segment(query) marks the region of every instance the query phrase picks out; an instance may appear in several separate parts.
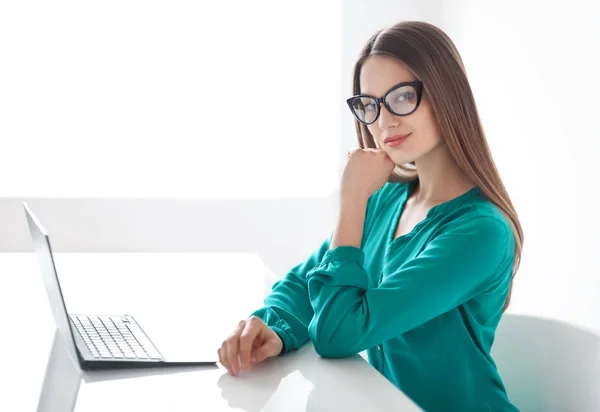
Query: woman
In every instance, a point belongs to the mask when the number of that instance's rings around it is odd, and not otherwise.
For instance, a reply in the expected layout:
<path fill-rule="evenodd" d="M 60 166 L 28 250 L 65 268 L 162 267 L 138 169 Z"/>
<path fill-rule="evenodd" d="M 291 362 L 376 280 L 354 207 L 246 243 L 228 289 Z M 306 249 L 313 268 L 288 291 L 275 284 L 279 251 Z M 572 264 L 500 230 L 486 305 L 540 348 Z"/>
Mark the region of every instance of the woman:
<path fill-rule="evenodd" d="M 339 214 L 333 234 L 314 254 L 276 283 L 261 309 L 239 325 L 219 350 L 220 362 L 234 375 L 266 359 L 293 351 L 310 340 L 321 357 L 347 357 L 367 349 L 370 363 L 426 411 L 514 411 L 490 353 L 497 325 L 510 300 L 512 279 L 519 265 L 523 236 L 518 217 L 491 157 L 461 58 L 452 41 L 438 28 L 425 22 L 402 22 L 375 33 L 362 50 L 353 73 L 353 95 L 347 102 L 355 120 L 360 148 L 350 153 L 341 179 Z"/>

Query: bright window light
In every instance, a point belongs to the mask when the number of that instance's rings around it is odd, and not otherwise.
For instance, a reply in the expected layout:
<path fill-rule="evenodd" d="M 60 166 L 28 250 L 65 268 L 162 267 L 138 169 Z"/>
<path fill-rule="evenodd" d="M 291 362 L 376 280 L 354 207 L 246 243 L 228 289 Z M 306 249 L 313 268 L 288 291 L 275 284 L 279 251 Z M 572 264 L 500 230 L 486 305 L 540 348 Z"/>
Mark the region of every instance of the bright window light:
<path fill-rule="evenodd" d="M 327 196 L 336 189 L 340 145 L 341 1 L 298 0 L 183 2 L 118 1 L 94 2 L 62 1 L 42 2 L 4 2 L 0 7 L 0 135 L 3 143 L 0 152 L 0 196 L 135 197 L 220 197 L 235 198 Z"/>

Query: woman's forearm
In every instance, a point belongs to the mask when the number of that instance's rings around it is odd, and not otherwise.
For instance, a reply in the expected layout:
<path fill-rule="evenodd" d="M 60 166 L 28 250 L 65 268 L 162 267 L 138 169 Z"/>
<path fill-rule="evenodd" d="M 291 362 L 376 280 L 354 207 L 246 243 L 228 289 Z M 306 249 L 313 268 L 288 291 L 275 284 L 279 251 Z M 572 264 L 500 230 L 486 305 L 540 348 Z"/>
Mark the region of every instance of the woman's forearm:
<path fill-rule="evenodd" d="M 341 246 L 352 246 L 357 248 L 361 247 L 366 209 L 368 198 L 361 198 L 349 200 L 342 199 L 334 233 L 330 247 L 332 249 Z"/>

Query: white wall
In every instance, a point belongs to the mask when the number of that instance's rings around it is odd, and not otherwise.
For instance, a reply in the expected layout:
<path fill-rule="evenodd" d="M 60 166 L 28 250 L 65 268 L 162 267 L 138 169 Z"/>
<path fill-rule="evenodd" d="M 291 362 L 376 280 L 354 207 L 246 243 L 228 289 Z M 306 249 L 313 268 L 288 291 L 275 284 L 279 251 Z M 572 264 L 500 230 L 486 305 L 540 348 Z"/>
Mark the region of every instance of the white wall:
<path fill-rule="evenodd" d="M 341 144 L 339 162 L 344 158 L 346 147 L 355 145 L 354 128 L 342 100 L 350 93 L 350 74 L 353 62 L 362 45 L 375 29 L 398 20 L 420 19 L 439 24 L 455 41 L 465 61 L 487 135 L 499 168 L 522 220 L 526 241 L 521 269 L 515 284 L 511 312 L 548 315 L 600 331 L 600 264 L 596 258 L 600 244 L 600 229 L 595 219 L 599 189 L 596 180 L 600 145 L 596 123 L 596 96 L 600 93 L 599 64 L 595 56 L 600 35 L 598 7 L 584 1 L 564 3 L 511 1 L 500 4 L 471 0 L 435 1 L 353 0 L 343 2 L 342 19 L 341 91 L 339 108 Z M 60 251 L 158 250 L 170 251 L 225 250 L 261 250 L 276 272 L 282 274 L 286 268 L 309 253 L 332 229 L 335 205 L 335 193 L 328 197 L 297 199 L 102 199 L 38 198 L 30 201 L 55 236 Z M 0 199 L 0 251 L 27 251 L 31 250 L 19 201 L 24 198 Z M 19 170 L 9 177 L 17 180 Z"/>
<path fill-rule="evenodd" d="M 0 251 L 32 251 L 21 202 L 26 199 L 50 231 L 56 251 L 193 251 L 238 250 L 259 252 L 278 274 L 307 256 L 330 233 L 339 147 L 340 1 L 301 0 L 221 1 L 208 5 L 202 2 L 150 3 L 141 0 L 107 1 L 100 5 L 62 0 L 50 3 L 36 0 L 29 2 L 0 2 L 0 197 Z M 306 108 L 329 114 L 311 123 Z M 315 87 L 321 102 L 316 103 L 310 87 Z"/>
<path fill-rule="evenodd" d="M 0 175 L 10 176 L 18 170 L 18 177 L 0 181 L 0 194 L 5 196 L 78 197 L 146 197 L 251 198 L 328 196 L 335 188 L 336 157 L 339 146 L 339 121 L 335 113 L 339 96 L 340 0 L 263 0 L 255 2 L 228 0 L 209 3 L 187 0 L 171 3 L 136 0 L 106 0 L 101 4 L 62 0 L 52 1 L 0 2 L 0 57 L 6 61 L 0 67 L 0 135 L 6 137 L 0 156 Z"/>
<path fill-rule="evenodd" d="M 596 219 L 600 194 L 597 165 L 600 152 L 597 97 L 600 93 L 600 63 L 598 56 L 600 6 L 595 2 L 580 1 L 562 2 L 521 1 L 483 2 L 471 0 L 458 0 L 443 4 L 443 25 L 459 47 L 466 65 L 493 153 L 521 219 L 526 239 L 521 269 L 514 286 L 513 312 L 544 315 L 571 322 L 600 331 L 600 262 L 597 258 L 600 245 L 600 225 Z"/>

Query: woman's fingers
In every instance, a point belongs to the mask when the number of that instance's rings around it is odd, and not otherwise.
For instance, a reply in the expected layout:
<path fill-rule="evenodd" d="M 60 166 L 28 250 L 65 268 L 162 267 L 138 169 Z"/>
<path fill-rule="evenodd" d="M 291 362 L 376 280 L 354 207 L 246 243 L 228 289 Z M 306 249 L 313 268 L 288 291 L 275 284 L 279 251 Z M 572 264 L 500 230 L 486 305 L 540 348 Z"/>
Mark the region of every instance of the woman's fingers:
<path fill-rule="evenodd" d="M 275 356 L 275 350 L 272 346 L 272 345 L 265 344 L 253 351 L 252 356 L 252 360 L 253 358 L 252 364 L 256 364 L 262 362 L 268 358 Z"/>
<path fill-rule="evenodd" d="M 219 358 L 221 365 L 226 368 L 231 373 L 228 357 L 227 344 L 228 346 L 228 340 L 227 340 L 222 343 L 222 344 L 220 349 L 218 350 Z"/>
<path fill-rule="evenodd" d="M 223 345 L 226 343 L 223 343 L 221 347 L 221 348 L 218 349 L 219 364 L 220 362 L 224 367 L 225 361 L 223 355 L 224 352 L 223 347 Z"/>
<path fill-rule="evenodd" d="M 222 358 L 221 364 L 228 370 L 230 374 L 235 375 L 239 373 L 238 351 L 239 345 L 239 337 L 244 328 L 246 323 L 245 321 L 241 321 L 236 329 L 233 333 L 223 344 L 220 351 L 221 351 L 220 357 Z"/>
<path fill-rule="evenodd" d="M 241 321 L 236 329 L 229 338 L 224 341 L 218 351 L 219 361 L 228 371 L 232 375 L 237 375 L 241 371 L 249 368 L 256 364 L 261 362 L 270 357 L 276 356 L 281 352 L 283 344 L 280 337 L 274 332 L 258 317 L 252 316 L 246 321 Z"/>
<path fill-rule="evenodd" d="M 254 344 L 254 342 L 258 337 L 261 332 L 262 326 L 267 327 L 258 317 L 251 317 L 248 321 L 243 331 L 241 332 L 239 342 L 239 356 L 241 364 L 241 368 L 245 369 L 251 366 L 251 354 Z"/>
<path fill-rule="evenodd" d="M 265 327 L 258 336 L 261 343 L 259 347 L 254 348 L 251 355 L 251 364 L 256 364 L 262 362 L 268 358 L 279 356 L 283 348 L 283 342 L 278 334 L 265 325 Z"/>

